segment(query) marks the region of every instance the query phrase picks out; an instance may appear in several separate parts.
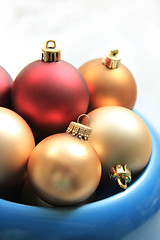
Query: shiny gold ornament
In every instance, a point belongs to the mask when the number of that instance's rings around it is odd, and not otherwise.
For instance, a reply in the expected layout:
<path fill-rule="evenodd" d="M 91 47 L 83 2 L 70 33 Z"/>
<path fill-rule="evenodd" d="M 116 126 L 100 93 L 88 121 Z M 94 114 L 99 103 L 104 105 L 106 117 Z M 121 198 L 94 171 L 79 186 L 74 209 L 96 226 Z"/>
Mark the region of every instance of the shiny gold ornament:
<path fill-rule="evenodd" d="M 137 114 L 130 110 L 122 107 L 111 106 L 109 107 L 105 107 L 99 108 L 89 113 L 90 120 L 90 126 L 92 129 L 92 133 L 89 141 L 99 155 L 105 174 L 111 168 L 118 164 L 127 165 L 132 173 L 138 172 L 144 168 L 148 162 L 151 154 L 151 137 L 148 128 L 144 122 Z M 81 122 L 85 123 L 86 119 Z"/>
<path fill-rule="evenodd" d="M 8 109 L 0 107 L 0 187 L 4 188 L 6 186 L 11 186 L 18 183 L 20 181 L 24 180 L 26 173 L 26 165 L 29 158 L 31 152 L 35 146 L 34 138 L 31 130 L 28 125 L 23 118 L 16 113 Z"/>
<path fill-rule="evenodd" d="M 120 64 L 120 60 L 121 60 L 119 55 L 118 50 L 111 50 L 102 60 L 101 58 L 92 60 L 82 65 L 79 69 L 87 83 L 89 91 L 90 97 L 90 102 L 89 111 L 100 107 L 107 106 L 120 106 L 125 107 L 131 109 L 133 108 L 136 100 L 137 93 L 137 89 L 135 81 L 131 73 L 124 65 Z"/>
<path fill-rule="evenodd" d="M 72 127 L 72 132 L 69 127 L 66 133 L 62 133 L 50 136 L 39 143 L 33 151 L 29 160 L 28 169 L 28 173 L 30 181 L 35 191 L 41 199 L 48 203 L 53 205 L 64 206 L 72 205 L 80 203 L 84 201 L 91 196 L 96 189 L 99 183 L 101 176 L 101 164 L 99 158 L 97 154 L 91 145 L 86 141 L 82 139 L 85 138 L 83 134 L 85 133 L 84 129 L 88 130 L 88 127 L 83 125 L 79 123 L 71 122 L 76 128 L 76 134 L 73 130 L 74 128 Z M 81 136 L 81 139 L 78 137 Z M 80 135 L 77 133 L 81 133 Z"/>

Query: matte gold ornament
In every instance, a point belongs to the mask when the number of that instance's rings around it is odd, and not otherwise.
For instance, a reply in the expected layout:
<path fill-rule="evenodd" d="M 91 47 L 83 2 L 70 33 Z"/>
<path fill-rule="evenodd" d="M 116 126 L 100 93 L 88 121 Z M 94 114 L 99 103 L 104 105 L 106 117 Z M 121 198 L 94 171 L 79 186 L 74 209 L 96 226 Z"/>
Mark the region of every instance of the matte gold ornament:
<path fill-rule="evenodd" d="M 29 179 L 35 191 L 40 198 L 49 204 L 61 206 L 65 206 L 74 205 L 82 202 L 89 198 L 96 189 L 99 183 L 101 176 L 101 164 L 98 156 L 96 152 L 93 147 L 89 144 L 87 140 L 89 136 L 88 131 L 89 127 L 83 125 L 79 123 L 72 122 L 66 133 L 62 133 L 53 135 L 45 139 L 39 143 L 33 151 L 30 157 L 28 165 L 28 171 Z"/>
<path fill-rule="evenodd" d="M 11 186 L 18 183 L 19 181 L 23 181 L 26 175 L 26 165 L 29 158 L 31 152 L 35 146 L 34 138 L 32 132 L 30 128 L 23 118 L 16 113 L 6 108 L 0 107 L 0 188 Z"/>
<path fill-rule="evenodd" d="M 82 65 L 79 69 L 87 83 L 89 91 L 90 97 L 90 102 L 89 111 L 100 107 L 107 106 L 120 106 L 132 109 L 135 103 L 137 94 L 137 89 L 136 84 L 134 78 L 131 73 L 124 65 L 120 63 L 121 59 L 118 50 L 113 50 L 108 53 L 110 54 L 105 55 L 103 59 L 100 58 L 89 61 Z"/>
<path fill-rule="evenodd" d="M 147 164 L 149 160 L 151 153 L 151 137 L 148 128 L 144 122 L 137 114 L 130 110 L 122 107 L 111 106 L 109 107 L 105 107 L 99 108 L 89 113 L 90 121 L 90 126 L 92 129 L 92 134 L 89 140 L 90 144 L 94 147 L 99 156 L 105 173 L 109 173 L 109 171 L 112 167 L 112 171 L 110 171 L 110 176 L 116 179 L 120 179 L 124 189 L 126 185 L 131 179 L 130 173 L 127 171 L 129 170 L 134 173 L 141 171 Z M 115 166 L 120 165 L 120 169 Z M 85 123 L 86 119 L 81 122 Z M 127 165 L 127 168 L 124 166 Z"/>

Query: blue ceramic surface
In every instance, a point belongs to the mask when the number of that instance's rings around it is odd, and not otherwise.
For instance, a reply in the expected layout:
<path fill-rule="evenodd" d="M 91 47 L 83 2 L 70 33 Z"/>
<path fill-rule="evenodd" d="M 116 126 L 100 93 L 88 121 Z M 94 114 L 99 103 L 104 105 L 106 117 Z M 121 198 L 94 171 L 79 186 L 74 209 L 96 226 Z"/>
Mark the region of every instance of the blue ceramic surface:
<path fill-rule="evenodd" d="M 52 209 L 48 208 L 27 206 L 6 201 L 0 199 L 0 240 L 33 240 L 68 240 L 73 239 L 78 240 L 87 239 L 98 240 L 102 239 L 113 240 L 121 239 L 128 240 L 143 239 L 147 240 L 150 239 L 155 240 L 159 239 L 160 227 L 160 144 L 160 140 L 158 135 L 150 125 L 146 123 L 149 129 L 152 139 L 152 153 L 150 161 L 142 175 L 125 191 L 99 201 L 83 205 L 77 208 L 63 209 Z"/>

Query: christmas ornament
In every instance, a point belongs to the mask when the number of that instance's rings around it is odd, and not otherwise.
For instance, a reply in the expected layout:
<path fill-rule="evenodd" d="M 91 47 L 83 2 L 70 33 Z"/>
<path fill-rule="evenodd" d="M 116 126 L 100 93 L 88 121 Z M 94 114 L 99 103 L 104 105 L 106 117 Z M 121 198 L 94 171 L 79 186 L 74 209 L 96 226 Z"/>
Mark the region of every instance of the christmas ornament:
<path fill-rule="evenodd" d="M 151 137 L 149 131 L 147 127 L 141 118 L 135 113 L 128 109 L 122 107 L 114 106 L 106 107 L 99 108 L 89 113 L 89 116 L 91 120 L 90 125 L 93 131 L 89 141 L 99 155 L 103 168 L 104 173 L 109 172 L 110 169 L 110 174 L 111 178 L 117 180 L 120 186 L 125 189 L 128 186 L 125 184 L 131 180 L 131 175 L 130 171 L 134 173 L 141 171 L 147 164 L 149 160 L 151 153 Z M 84 118 L 82 122 L 85 123 L 86 119 Z"/>
<path fill-rule="evenodd" d="M 71 120 L 76 119 L 82 113 L 86 112 L 89 101 L 89 97 L 87 85 L 80 72 L 70 64 L 64 61 L 61 61 L 61 54 L 60 49 L 56 48 L 56 42 L 51 40 L 46 42 L 46 47 L 42 49 L 42 60 L 40 60 L 33 62 L 24 68 L 18 75 L 13 83 L 12 94 L 13 105 L 16 112 L 18 112 L 29 124 L 35 133 L 44 136 L 42 137 L 55 133 L 65 131 L 66 128 Z M 54 44 L 54 47 L 49 47 L 50 42 Z"/>
<path fill-rule="evenodd" d="M 7 186 L 11 186 L 18 183 L 18 181 L 23 181 L 26 174 L 26 165 L 29 158 L 30 154 L 33 149 L 35 145 L 34 138 L 32 133 L 27 123 L 16 113 L 6 108 L 0 107 L 0 188 L 3 188 Z"/>
<path fill-rule="evenodd" d="M 90 97 L 90 104 L 89 109 L 90 111 L 96 108 L 107 106 L 122 106 L 127 108 L 132 109 L 134 105 L 136 100 L 137 90 L 135 81 L 131 73 L 124 65 L 120 64 L 120 60 L 121 60 L 117 49 L 109 52 L 109 54 L 104 56 L 103 60 L 102 58 L 92 60 L 82 65 L 79 69 L 87 83 L 89 91 Z"/>
<path fill-rule="evenodd" d="M 45 139 L 39 143 L 33 151 L 30 157 L 28 165 L 28 171 L 29 179 L 35 191 L 41 199 L 50 204 L 54 205 L 65 206 L 77 204 L 82 202 L 89 198 L 96 189 L 99 183 L 101 176 L 101 164 L 97 154 L 93 148 L 88 142 L 88 138 L 92 130 L 87 126 L 80 124 L 78 119 L 77 123 L 72 121 L 67 129 L 67 133 L 61 133 L 53 135 Z"/>
<path fill-rule="evenodd" d="M 0 106 L 3 107 L 10 107 L 11 103 L 11 89 L 13 81 L 9 74 L 8 73 L 4 68 L 0 66 Z"/>

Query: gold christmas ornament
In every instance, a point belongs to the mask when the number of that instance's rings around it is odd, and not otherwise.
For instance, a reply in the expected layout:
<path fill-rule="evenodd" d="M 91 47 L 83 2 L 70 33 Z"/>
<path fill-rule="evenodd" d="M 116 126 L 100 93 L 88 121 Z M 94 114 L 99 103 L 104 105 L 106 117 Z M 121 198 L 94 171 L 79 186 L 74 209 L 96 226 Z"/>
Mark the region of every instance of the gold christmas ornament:
<path fill-rule="evenodd" d="M 90 111 L 97 108 L 105 106 L 120 106 L 125 107 L 131 109 L 133 108 L 136 100 L 137 93 L 137 89 L 136 84 L 134 78 L 131 73 L 124 65 L 119 62 L 122 62 L 117 49 L 111 51 L 105 55 L 103 59 L 100 58 L 89 61 L 82 65 L 79 69 L 87 83 L 89 91 L 90 97 L 90 104 L 89 109 Z"/>
<path fill-rule="evenodd" d="M 11 186 L 18 183 L 19 181 L 23 181 L 26 175 L 26 165 L 29 158 L 31 152 L 35 146 L 34 138 L 31 130 L 25 120 L 16 113 L 8 109 L 0 107 L 0 188 L 3 188 L 7 186 Z"/>
<path fill-rule="evenodd" d="M 89 198 L 96 189 L 99 183 L 101 176 L 101 164 L 98 156 L 94 149 L 87 140 L 91 131 L 88 126 L 85 126 L 79 123 L 72 122 L 67 130 L 67 133 L 56 134 L 46 138 L 38 144 L 31 154 L 28 165 L 28 171 L 29 179 L 35 191 L 40 198 L 49 204 L 61 206 L 65 206 L 74 205 L 82 202 Z"/>
<path fill-rule="evenodd" d="M 148 128 L 144 122 L 137 114 L 130 110 L 122 107 L 111 106 L 109 107 L 105 107 L 99 108 L 89 113 L 90 120 L 90 126 L 92 129 L 92 133 L 89 141 L 99 155 L 103 168 L 105 173 L 110 171 L 110 176 L 115 179 L 120 179 L 124 187 L 122 186 L 124 189 L 126 185 L 131 179 L 130 173 L 127 171 L 129 170 L 134 173 L 141 171 L 147 164 L 149 160 L 151 153 L 151 137 Z M 87 122 L 86 121 L 85 117 L 82 122 L 83 123 Z M 120 168 L 116 167 L 117 164 Z M 124 166 L 127 165 L 127 168 Z"/>

